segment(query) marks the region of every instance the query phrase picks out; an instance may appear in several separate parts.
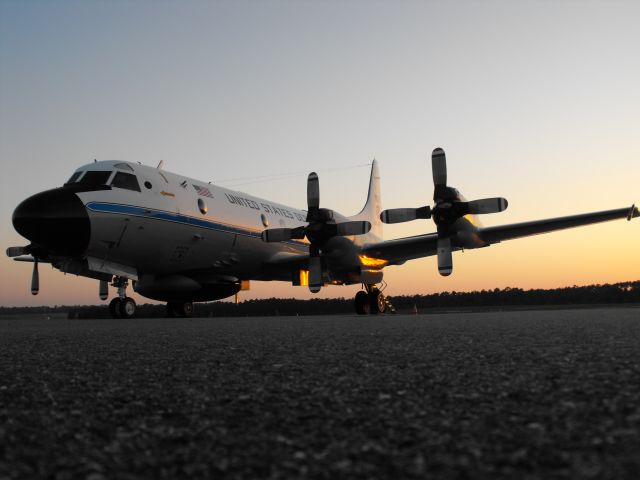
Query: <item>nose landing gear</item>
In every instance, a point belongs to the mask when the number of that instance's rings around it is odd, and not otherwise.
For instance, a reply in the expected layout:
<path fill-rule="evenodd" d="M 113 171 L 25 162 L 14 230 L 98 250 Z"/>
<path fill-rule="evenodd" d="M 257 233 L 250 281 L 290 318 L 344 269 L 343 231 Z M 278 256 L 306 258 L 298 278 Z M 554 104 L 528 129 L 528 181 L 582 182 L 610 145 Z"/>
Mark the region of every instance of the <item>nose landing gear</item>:
<path fill-rule="evenodd" d="M 356 311 L 359 315 L 376 314 L 382 314 L 386 312 L 390 312 L 395 313 L 395 309 L 391 304 L 389 300 L 376 285 L 370 284 L 364 284 L 365 290 L 357 293 L 355 297 L 355 307 Z"/>
<path fill-rule="evenodd" d="M 118 318 L 129 319 L 134 317 L 136 312 L 136 302 L 131 298 L 126 296 L 126 289 L 128 285 L 128 281 L 126 278 L 118 277 L 114 277 L 112 285 L 118 289 L 118 296 L 111 300 L 109 307 L 109 313 L 112 318 Z"/>

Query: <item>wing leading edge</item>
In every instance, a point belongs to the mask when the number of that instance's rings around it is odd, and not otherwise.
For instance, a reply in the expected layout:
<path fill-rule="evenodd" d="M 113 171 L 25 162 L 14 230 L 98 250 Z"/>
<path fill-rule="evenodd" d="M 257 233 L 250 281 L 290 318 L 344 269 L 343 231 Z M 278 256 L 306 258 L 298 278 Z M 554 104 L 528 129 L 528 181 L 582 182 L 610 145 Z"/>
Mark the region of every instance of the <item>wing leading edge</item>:
<path fill-rule="evenodd" d="M 462 245 L 453 243 L 452 250 L 479 248 L 504 241 L 529 236 L 560 230 L 625 218 L 629 220 L 640 216 L 640 212 L 636 206 L 624 208 L 534 221 L 477 229 L 476 234 L 480 242 L 475 245 Z M 437 255 L 437 234 L 433 233 L 382 242 L 366 246 L 362 252 L 366 255 L 384 260 L 395 265 L 402 264 L 408 260 Z"/>
<path fill-rule="evenodd" d="M 557 230 L 565 229 L 597 223 L 626 218 L 628 220 L 640 216 L 639 209 L 633 206 L 630 208 L 624 208 L 569 216 L 493 227 L 489 227 L 480 229 L 479 235 L 489 244 L 517 238 L 545 233 Z"/>

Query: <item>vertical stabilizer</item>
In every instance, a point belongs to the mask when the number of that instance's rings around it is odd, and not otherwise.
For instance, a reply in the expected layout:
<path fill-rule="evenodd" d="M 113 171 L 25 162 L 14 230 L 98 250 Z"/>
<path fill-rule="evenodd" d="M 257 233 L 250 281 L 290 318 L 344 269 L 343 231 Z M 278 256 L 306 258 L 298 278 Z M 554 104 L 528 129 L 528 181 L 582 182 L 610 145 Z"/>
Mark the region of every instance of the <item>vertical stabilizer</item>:
<path fill-rule="evenodd" d="M 380 218 L 381 208 L 380 175 L 377 160 L 374 159 L 372 165 L 367 200 L 365 205 L 360 213 L 350 218 L 350 220 L 359 220 L 371 222 L 372 227 L 370 231 L 366 236 L 368 241 L 382 240 L 383 235 L 382 222 Z"/>

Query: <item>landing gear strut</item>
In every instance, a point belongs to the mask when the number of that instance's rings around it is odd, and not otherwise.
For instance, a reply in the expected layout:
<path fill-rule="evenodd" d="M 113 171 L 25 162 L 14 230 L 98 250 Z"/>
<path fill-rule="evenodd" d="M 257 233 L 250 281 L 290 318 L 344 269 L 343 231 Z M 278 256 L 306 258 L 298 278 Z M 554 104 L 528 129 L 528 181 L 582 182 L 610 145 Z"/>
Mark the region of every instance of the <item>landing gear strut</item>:
<path fill-rule="evenodd" d="M 376 314 L 381 314 L 385 313 L 390 305 L 388 300 L 379 288 L 371 284 L 364 284 L 365 291 L 359 291 L 355 297 L 355 305 L 356 311 L 359 315 Z"/>
<path fill-rule="evenodd" d="M 114 277 L 112 285 L 118 289 L 118 296 L 111 300 L 109 307 L 109 313 L 112 318 L 118 318 L 129 319 L 134 317 L 136 312 L 136 302 L 131 298 L 126 296 L 126 289 L 128 285 L 128 281 L 126 278 L 118 277 Z"/>
<path fill-rule="evenodd" d="M 179 302 L 168 302 L 166 306 L 167 317 L 173 318 L 175 317 L 188 318 L 192 317 L 193 313 L 193 302 Z"/>

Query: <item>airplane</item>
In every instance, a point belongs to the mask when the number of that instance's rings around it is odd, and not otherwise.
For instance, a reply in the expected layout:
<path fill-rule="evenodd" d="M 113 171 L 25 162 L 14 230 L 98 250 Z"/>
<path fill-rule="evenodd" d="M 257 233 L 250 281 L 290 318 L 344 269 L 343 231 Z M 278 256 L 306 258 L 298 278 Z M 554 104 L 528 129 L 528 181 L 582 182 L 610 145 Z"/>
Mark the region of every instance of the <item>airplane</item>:
<path fill-rule="evenodd" d="M 618 209 L 484 228 L 476 215 L 503 212 L 508 206 L 507 200 L 500 197 L 468 201 L 454 188 L 448 185 L 445 151 L 438 147 L 432 152 L 433 206 L 381 210 L 379 163 L 374 159 L 371 169 L 367 200 L 361 212 L 349 217 L 320 206 L 319 177 L 314 171 L 307 178 L 307 210 L 302 210 L 165 171 L 161 162 L 156 168 L 126 161 L 96 161 L 78 168 L 63 186 L 38 193 L 21 202 L 13 213 L 12 221 L 17 232 L 30 241 L 29 245 L 9 247 L 6 254 L 15 260 L 33 262 L 32 294 L 39 292 L 38 263 L 48 263 L 62 272 L 99 280 L 99 298 L 106 301 L 110 284 L 118 292 L 108 306 L 113 318 L 133 318 L 137 305 L 126 293 L 129 282 L 140 296 L 165 302 L 168 317 L 190 317 L 193 312 L 193 303 L 228 298 L 249 287 L 251 281 L 286 281 L 295 286 L 306 286 L 315 294 L 325 285 L 363 285 L 354 298 L 356 312 L 361 315 L 385 312 L 389 304 L 381 290 L 384 268 L 422 257 L 436 256 L 439 274 L 449 276 L 453 271 L 452 252 L 486 247 L 507 240 L 600 222 L 640 216 L 635 205 Z M 432 218 L 437 228 L 433 233 L 389 240 L 382 239 L 382 225 Z"/>

